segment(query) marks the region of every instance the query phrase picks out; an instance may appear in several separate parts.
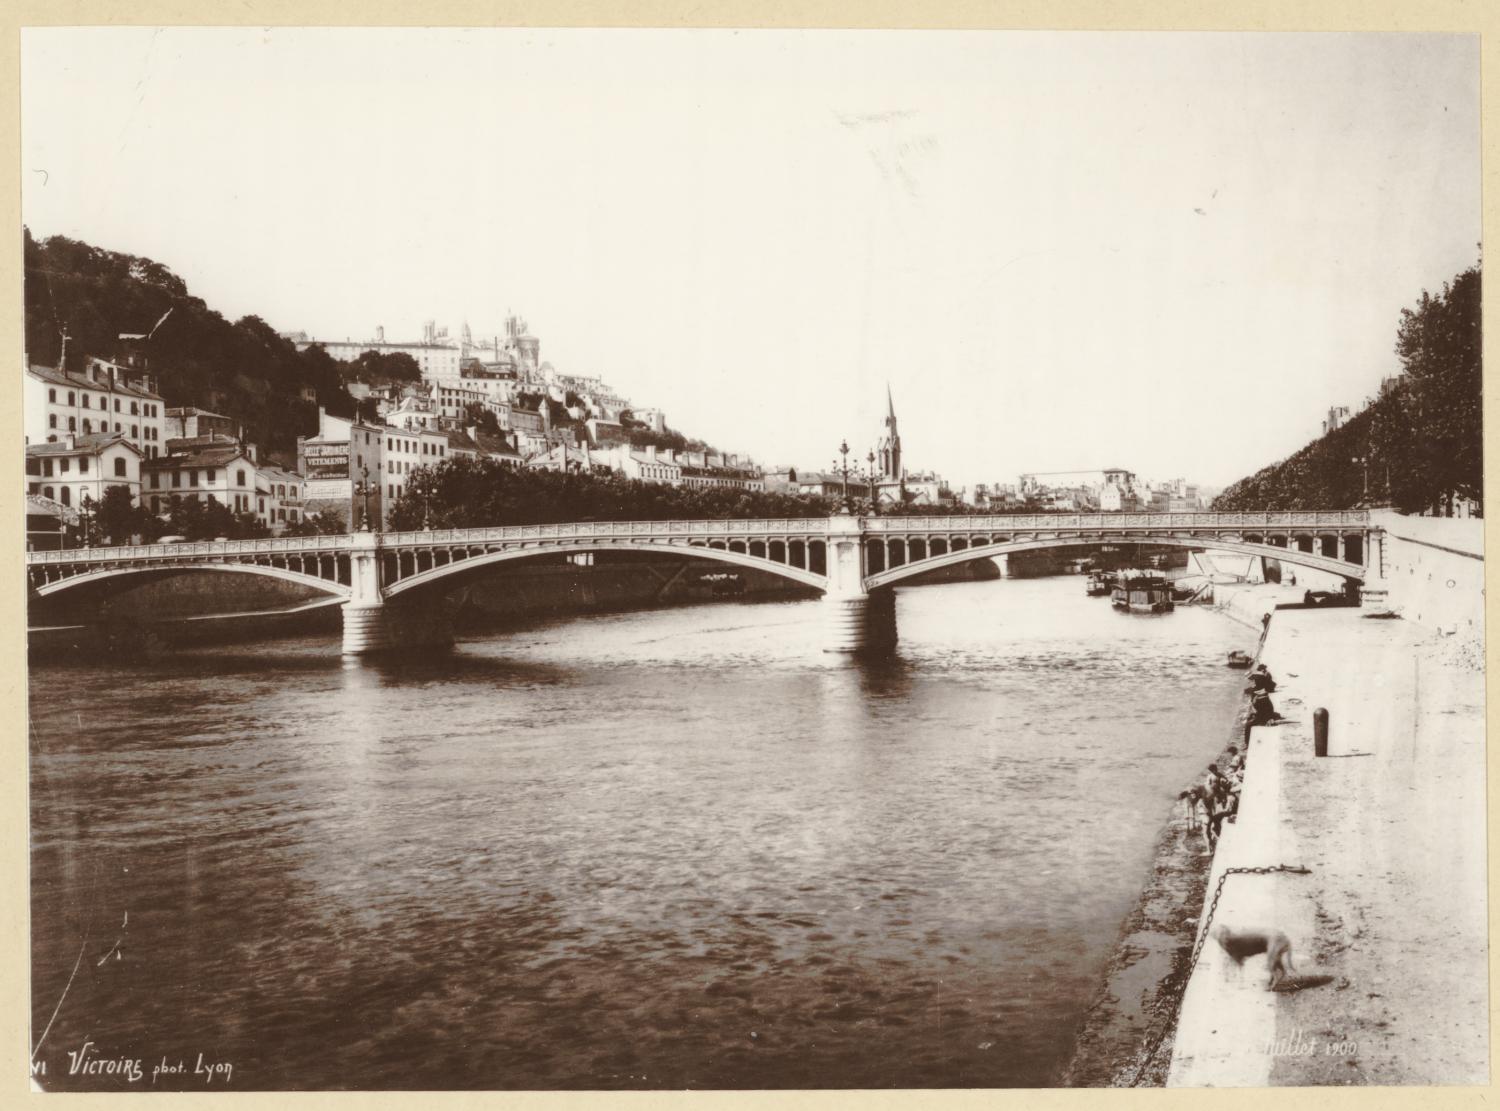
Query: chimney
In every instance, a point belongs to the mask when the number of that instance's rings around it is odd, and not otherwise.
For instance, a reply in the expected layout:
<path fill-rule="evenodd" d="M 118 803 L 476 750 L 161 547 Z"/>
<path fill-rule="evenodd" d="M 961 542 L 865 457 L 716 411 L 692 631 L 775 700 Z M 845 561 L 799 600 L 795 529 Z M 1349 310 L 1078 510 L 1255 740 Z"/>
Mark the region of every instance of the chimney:
<path fill-rule="evenodd" d="M 377 325 L 376 332 L 376 343 L 383 345 L 385 342 L 385 333 L 383 325 Z"/>
<path fill-rule="evenodd" d="M 657 447 L 654 445 L 648 445 L 646 448 L 646 456 L 648 461 L 653 462 L 657 461 Z"/>

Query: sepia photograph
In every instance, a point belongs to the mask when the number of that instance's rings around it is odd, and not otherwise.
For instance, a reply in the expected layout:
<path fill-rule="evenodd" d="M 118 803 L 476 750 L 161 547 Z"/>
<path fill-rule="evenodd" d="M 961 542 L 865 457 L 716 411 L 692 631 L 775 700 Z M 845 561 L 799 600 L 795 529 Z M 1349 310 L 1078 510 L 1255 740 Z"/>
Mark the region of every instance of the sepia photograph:
<path fill-rule="evenodd" d="M 1482 380 L 1481 35 L 1474 33 L 76 25 L 20 28 L 21 459 L 24 468 L 25 780 L 29 1087 L 36 1092 L 553 1092 L 1464 1086 L 1490 1084 Z"/>

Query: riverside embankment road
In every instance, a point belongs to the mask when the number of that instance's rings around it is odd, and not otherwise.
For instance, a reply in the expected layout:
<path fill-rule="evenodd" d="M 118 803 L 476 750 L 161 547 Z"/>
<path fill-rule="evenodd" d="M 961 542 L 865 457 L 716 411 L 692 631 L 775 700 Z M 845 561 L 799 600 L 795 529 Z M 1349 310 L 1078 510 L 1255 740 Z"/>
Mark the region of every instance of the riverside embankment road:
<path fill-rule="evenodd" d="M 1309 874 L 1230 875 L 1211 926 L 1281 929 L 1292 940 L 1300 990 L 1268 992 L 1264 958 L 1253 957 L 1239 968 L 1209 939 L 1179 1012 L 1170 1086 L 1462 1084 L 1488 1082 L 1484 707 L 1481 656 L 1472 645 L 1407 621 L 1370 619 L 1361 609 L 1276 611 L 1261 655 L 1279 684 L 1274 700 L 1286 723 L 1252 730 L 1240 818 L 1221 841 L 1208 891 L 1228 868 L 1292 865 L 1309 868 Z M 1313 713 L 1326 707 L 1331 719 L 1329 756 L 1314 757 Z"/>

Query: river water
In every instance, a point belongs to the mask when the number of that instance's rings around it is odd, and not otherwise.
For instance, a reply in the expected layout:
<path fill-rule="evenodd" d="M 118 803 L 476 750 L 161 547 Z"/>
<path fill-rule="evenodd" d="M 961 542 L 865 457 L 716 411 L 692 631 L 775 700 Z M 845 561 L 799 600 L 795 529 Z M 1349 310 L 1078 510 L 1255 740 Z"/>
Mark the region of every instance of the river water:
<path fill-rule="evenodd" d="M 817 602 L 717 605 L 569 619 L 473 640 L 399 664 L 344 664 L 334 638 L 309 637 L 89 665 L 37 665 L 31 673 L 33 1045 L 57 1011 L 36 1059 L 49 1089 L 179 1089 L 928 1087 L 1045 1085 L 1055 1081 L 1179 789 L 1218 751 L 1241 686 L 1223 654 L 1254 639 L 1218 615 L 1193 608 L 1154 618 L 1118 614 L 1074 577 L 914 587 L 898 593 L 899 652 L 884 664 L 853 664 L 819 651 Z"/>

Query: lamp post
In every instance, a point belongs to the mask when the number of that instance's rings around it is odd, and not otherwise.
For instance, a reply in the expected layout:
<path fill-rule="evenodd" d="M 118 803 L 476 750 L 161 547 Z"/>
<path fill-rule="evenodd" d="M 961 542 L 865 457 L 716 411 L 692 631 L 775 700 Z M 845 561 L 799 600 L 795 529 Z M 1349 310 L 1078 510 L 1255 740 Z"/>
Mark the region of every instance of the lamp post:
<path fill-rule="evenodd" d="M 874 466 L 876 457 L 873 449 L 868 452 L 866 457 L 867 465 L 867 479 L 871 511 L 872 515 L 879 515 L 876 481 L 876 474 Z"/>
<path fill-rule="evenodd" d="M 354 493 L 363 499 L 363 514 L 360 532 L 370 532 L 370 498 L 372 491 L 372 487 L 368 477 L 368 467 L 361 465 L 361 480 L 355 484 Z"/>
<path fill-rule="evenodd" d="M 841 474 L 842 504 L 842 512 L 850 513 L 850 501 L 848 485 L 848 456 L 849 448 L 846 440 L 842 440 L 839 449 L 841 460 L 835 464 L 836 471 Z"/>
<path fill-rule="evenodd" d="M 82 534 L 83 542 L 82 546 L 86 549 L 91 548 L 91 514 L 94 503 L 90 495 L 85 492 L 80 504 L 82 523 Z"/>
<path fill-rule="evenodd" d="M 1368 453 L 1363 455 L 1351 457 L 1351 462 L 1361 464 L 1363 472 L 1363 495 L 1362 502 L 1367 505 L 1369 500 L 1368 483 Z"/>

